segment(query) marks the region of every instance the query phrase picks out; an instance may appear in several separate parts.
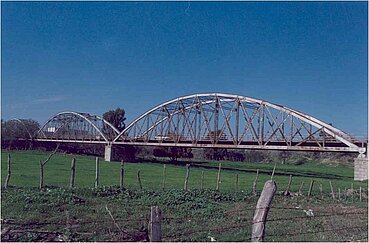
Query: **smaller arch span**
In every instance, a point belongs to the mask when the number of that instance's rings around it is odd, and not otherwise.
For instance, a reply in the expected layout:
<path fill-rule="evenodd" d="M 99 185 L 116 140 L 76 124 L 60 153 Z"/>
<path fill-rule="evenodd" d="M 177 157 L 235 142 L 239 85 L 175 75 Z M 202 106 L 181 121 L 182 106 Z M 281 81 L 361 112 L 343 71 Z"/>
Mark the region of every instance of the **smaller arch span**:
<path fill-rule="evenodd" d="M 101 117 L 96 115 L 92 115 L 88 113 L 69 111 L 64 111 L 56 114 L 51 117 L 47 121 L 40 129 L 36 135 L 36 139 L 58 140 L 69 141 L 102 141 L 108 143 L 119 134 L 119 130 L 110 123 Z"/>
<path fill-rule="evenodd" d="M 8 121 L 13 121 L 17 122 L 22 125 L 23 129 L 24 128 L 28 135 L 30 139 L 33 139 L 34 135 L 33 133 L 32 135 L 28 128 L 24 122 L 24 120 L 22 119 L 17 118 L 13 118 Z"/>

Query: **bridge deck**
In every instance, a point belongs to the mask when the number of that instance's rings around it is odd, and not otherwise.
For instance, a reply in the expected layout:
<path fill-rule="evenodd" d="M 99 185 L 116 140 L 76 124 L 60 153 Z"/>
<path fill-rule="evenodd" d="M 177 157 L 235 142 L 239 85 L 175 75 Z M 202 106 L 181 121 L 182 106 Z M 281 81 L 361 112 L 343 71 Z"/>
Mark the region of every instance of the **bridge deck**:
<path fill-rule="evenodd" d="M 266 144 L 260 144 L 254 141 L 244 141 L 237 144 L 231 141 L 219 141 L 215 144 L 208 140 L 204 140 L 194 143 L 191 141 L 180 141 L 176 142 L 170 141 L 164 141 L 152 140 L 146 141 L 142 140 L 130 141 L 117 141 L 108 143 L 103 140 L 73 140 L 51 139 L 34 139 L 34 141 L 45 142 L 73 143 L 94 144 L 128 145 L 145 146 L 155 146 L 178 147 L 205 148 L 212 148 L 235 149 L 249 149 L 272 150 L 280 150 L 303 151 L 337 152 L 358 152 L 357 149 L 345 146 L 341 143 L 334 142 L 326 143 L 324 147 L 319 147 L 316 143 L 312 142 L 306 142 L 302 143 L 298 146 L 295 146 L 300 143 L 295 142 L 288 145 L 284 142 L 269 142 Z M 368 143 L 356 143 L 357 146 L 362 147 L 362 146 L 366 147 Z"/>

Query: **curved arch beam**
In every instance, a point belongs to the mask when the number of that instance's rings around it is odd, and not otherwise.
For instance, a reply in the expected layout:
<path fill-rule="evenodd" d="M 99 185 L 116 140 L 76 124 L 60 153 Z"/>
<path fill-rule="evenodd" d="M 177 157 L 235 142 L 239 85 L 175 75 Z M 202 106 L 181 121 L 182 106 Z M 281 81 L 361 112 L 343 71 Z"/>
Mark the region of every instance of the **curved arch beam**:
<path fill-rule="evenodd" d="M 126 127 L 113 141 L 114 143 L 131 128 L 141 120 L 147 116 L 160 109 L 170 104 L 189 99 L 197 99 L 198 101 L 203 97 L 214 97 L 214 98 L 200 104 L 207 103 L 212 103 L 219 99 L 222 101 L 237 101 L 249 103 L 256 103 L 260 105 L 264 105 L 272 108 L 279 111 L 284 112 L 293 116 L 325 132 L 334 138 L 343 143 L 349 147 L 361 153 L 364 149 L 359 147 L 352 142 L 354 139 L 353 137 L 338 129 L 324 122 L 313 117 L 293 109 L 283 106 L 275 104 L 259 99 L 252 98 L 250 97 L 231 94 L 219 93 L 205 93 L 203 94 L 196 94 L 185 96 L 180 97 L 170 100 L 158 105 L 146 112 L 137 118 Z M 159 124 L 165 121 L 168 118 L 163 118 L 155 123 L 148 129 L 152 129 Z M 200 103 L 193 103 L 192 105 L 181 108 L 190 109 Z M 175 115 L 181 112 L 180 110 L 176 110 L 171 114 L 169 116 Z"/>
<path fill-rule="evenodd" d="M 65 112 L 60 112 L 54 115 L 50 118 L 48 120 L 40 129 L 37 134 L 40 133 L 42 133 L 46 138 L 46 136 L 43 131 L 47 124 L 55 118 L 61 115 L 66 114 L 71 114 L 75 116 L 77 116 L 83 119 L 89 123 L 104 139 L 106 142 L 110 142 L 109 141 L 106 137 L 101 131 L 92 121 L 82 114 L 77 112 L 69 111 L 63 111 Z M 119 130 L 117 129 L 110 123 L 104 119 L 98 116 L 94 116 L 99 119 L 104 123 L 106 124 L 111 128 L 118 134 L 119 134 Z"/>
<path fill-rule="evenodd" d="M 32 136 L 24 122 L 20 119 L 16 118 L 12 118 L 14 119 L 10 119 L 9 121 L 16 121 L 23 125 L 23 126 L 28 134 L 31 140 L 32 138 L 33 140 L 33 136 Z"/>

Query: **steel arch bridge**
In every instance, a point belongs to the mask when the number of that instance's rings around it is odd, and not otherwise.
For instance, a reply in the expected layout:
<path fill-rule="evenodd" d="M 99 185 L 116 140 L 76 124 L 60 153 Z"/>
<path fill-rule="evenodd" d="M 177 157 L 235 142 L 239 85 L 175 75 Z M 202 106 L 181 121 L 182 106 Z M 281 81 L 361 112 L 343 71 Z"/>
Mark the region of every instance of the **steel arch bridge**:
<path fill-rule="evenodd" d="M 45 123 L 37 133 L 34 140 L 43 141 L 71 142 L 84 143 L 108 143 L 118 135 L 119 131 L 111 124 L 109 122 L 98 116 L 86 113 L 68 111 L 64 112 L 61 112 L 54 115 Z"/>
<path fill-rule="evenodd" d="M 35 140 L 42 141 L 87 143 L 101 143 L 110 146 L 115 144 L 193 147 L 255 149 L 290 150 L 312 151 L 357 152 L 361 154 L 365 153 L 366 149 L 359 140 L 323 121 L 298 111 L 262 100 L 238 95 L 218 93 L 208 93 L 184 96 L 160 104 L 138 117 L 120 132 L 111 124 L 100 117 L 86 113 L 70 112 L 61 112 L 51 117 L 42 127 L 36 135 Z"/>

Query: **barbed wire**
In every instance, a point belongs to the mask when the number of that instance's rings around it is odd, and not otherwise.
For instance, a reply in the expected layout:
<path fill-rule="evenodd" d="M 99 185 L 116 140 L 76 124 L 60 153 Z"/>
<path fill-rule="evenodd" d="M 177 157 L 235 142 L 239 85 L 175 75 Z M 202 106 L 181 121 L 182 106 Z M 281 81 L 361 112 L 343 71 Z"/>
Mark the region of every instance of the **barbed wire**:
<path fill-rule="evenodd" d="M 163 238 L 178 237 L 174 239 L 176 239 L 181 236 L 184 236 L 196 233 L 201 233 L 211 231 L 215 231 L 220 232 L 235 228 L 245 227 L 246 226 L 251 226 L 248 224 L 237 224 L 239 225 L 235 225 L 227 227 L 210 228 L 206 229 L 193 231 L 184 232 L 179 234 L 170 235 Z"/>
<path fill-rule="evenodd" d="M 297 219 L 303 219 L 323 217 L 339 216 L 350 215 L 359 215 L 365 213 L 361 211 L 359 212 L 353 212 L 341 213 L 339 212 L 335 213 L 318 215 L 310 216 L 306 215 L 302 216 L 298 216 L 283 218 L 276 218 L 266 219 L 265 221 L 271 222 L 274 221 L 290 220 Z M 22 226 L 33 225 L 39 226 L 46 225 L 60 224 L 60 222 L 38 222 L 34 221 L 24 222 L 15 222 L 7 220 L 1 220 L 1 224 L 16 225 Z M 195 222 L 204 221 L 204 219 L 197 220 L 196 218 L 186 217 L 163 217 L 162 220 L 165 221 L 188 221 Z M 118 222 L 148 222 L 150 217 L 141 217 L 143 218 L 127 219 L 114 219 Z M 75 224 L 104 223 L 110 220 L 91 220 L 89 221 L 75 221 Z M 296 209 L 301 211 L 304 209 L 299 208 L 277 207 L 272 207 L 270 208 L 283 209 Z M 243 210 L 235 210 L 231 211 L 227 211 L 224 213 L 235 212 L 243 212 Z M 254 222 L 250 220 L 251 223 L 258 223 L 263 221 Z M 213 218 L 214 217 L 209 217 L 206 219 Z M 258 208 L 261 209 L 266 209 L 264 208 Z M 317 213 L 317 211 L 314 212 Z M 254 210 L 256 209 L 251 209 Z"/>
<path fill-rule="evenodd" d="M 18 222 L 4 221 L 0 224 L 15 225 L 23 226 L 36 225 L 40 226 L 45 225 L 61 225 L 61 222 L 37 222 L 32 221 L 28 222 Z M 118 222 L 147 222 L 150 220 L 147 218 L 141 218 L 137 219 L 114 219 Z M 101 223 L 102 223 L 111 221 L 109 217 L 109 220 L 101 220 L 83 221 L 76 221 L 73 223 L 74 225 L 79 224 Z"/>
<path fill-rule="evenodd" d="M 314 231 L 312 232 L 296 232 L 281 234 L 267 235 L 267 237 L 271 237 L 286 236 L 296 235 L 307 234 L 313 234 L 325 232 L 337 231 L 346 230 L 357 229 L 361 229 L 366 228 L 366 230 L 368 226 L 367 225 L 365 226 L 348 227 L 342 228 L 330 229 Z M 252 239 L 251 237 L 250 239 Z"/>
<path fill-rule="evenodd" d="M 190 231 L 178 234 L 170 235 L 163 237 L 164 238 L 174 240 L 179 238 L 180 237 L 199 233 L 212 232 L 216 231 L 218 233 L 229 230 L 230 229 L 238 228 L 247 226 L 251 226 L 248 224 L 239 224 L 234 226 L 226 227 L 210 228 L 202 230 L 192 231 Z M 266 236 L 269 237 L 290 236 L 294 235 L 309 234 L 323 233 L 324 232 L 339 231 L 343 230 L 360 229 L 367 228 L 367 225 L 365 226 L 349 227 L 333 229 L 329 229 L 309 232 L 295 232 L 282 234 L 268 235 Z M 247 240 L 252 240 L 253 238 L 251 237 Z"/>
<path fill-rule="evenodd" d="M 251 226 L 252 224 L 264 222 L 265 221 L 258 221 L 254 222 L 251 220 L 245 223 L 241 224 L 234 225 L 229 227 L 215 228 L 210 228 L 201 230 L 186 232 L 179 234 L 172 235 L 166 237 L 176 237 L 183 236 L 195 233 L 198 233 L 210 231 L 221 231 L 229 229 L 243 227 L 247 226 Z M 266 220 L 267 222 L 272 221 L 281 221 L 299 219 L 312 219 L 315 217 L 327 217 L 336 216 L 349 215 L 362 214 L 357 212 L 355 213 L 343 213 L 333 214 L 329 214 L 314 216 L 309 216 L 299 217 L 279 218 Z M 359 228 L 357 227 L 351 227 L 354 228 Z"/>
<path fill-rule="evenodd" d="M 285 221 L 286 220 L 304 219 L 308 219 L 311 220 L 315 218 L 331 217 L 336 216 L 354 215 L 358 215 L 363 213 L 361 212 L 353 212 L 351 213 L 341 213 L 327 214 L 310 216 L 306 215 L 302 216 L 289 217 L 283 218 L 278 218 L 266 219 L 265 222 Z M 200 220 L 194 219 L 195 218 L 181 217 L 176 217 L 172 218 L 168 217 L 164 217 L 166 218 L 163 218 L 163 221 L 169 222 L 172 221 L 187 221 L 192 223 L 195 222 L 200 222 L 204 221 L 204 219 Z M 263 221 L 257 221 L 249 220 L 246 222 L 253 223 L 260 223 L 265 221 L 261 220 Z"/>

